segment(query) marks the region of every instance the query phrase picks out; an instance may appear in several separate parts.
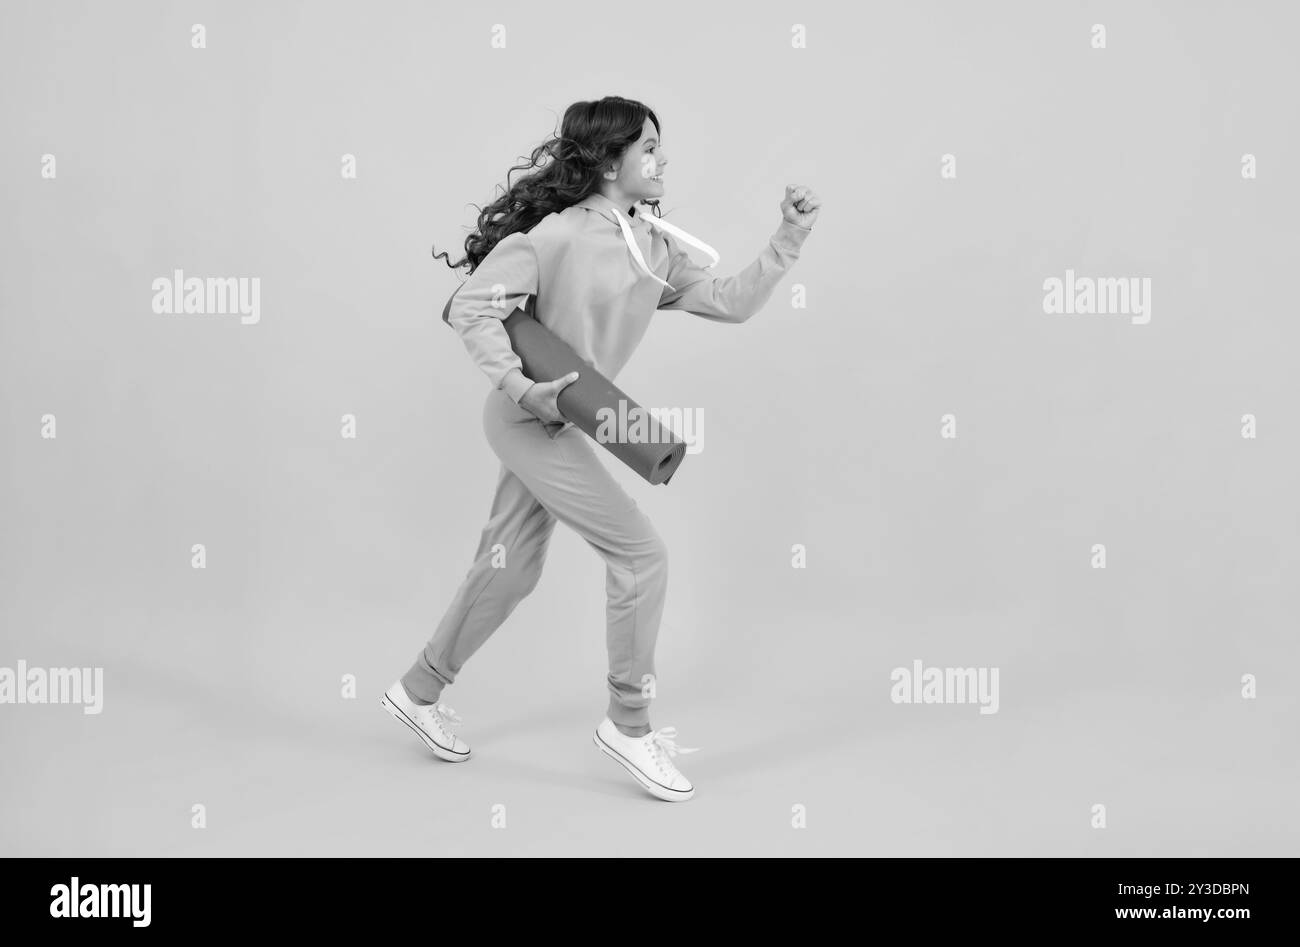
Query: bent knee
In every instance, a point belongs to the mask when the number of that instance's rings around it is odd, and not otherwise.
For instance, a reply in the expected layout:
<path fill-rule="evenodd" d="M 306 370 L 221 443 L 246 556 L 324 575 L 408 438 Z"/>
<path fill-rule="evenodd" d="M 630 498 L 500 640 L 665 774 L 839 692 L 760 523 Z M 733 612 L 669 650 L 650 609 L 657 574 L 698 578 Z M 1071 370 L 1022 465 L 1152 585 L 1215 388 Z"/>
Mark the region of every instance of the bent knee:
<path fill-rule="evenodd" d="M 519 546 L 507 551 L 503 563 L 489 566 L 499 574 L 498 582 L 505 583 L 513 597 L 521 598 L 531 593 L 538 585 L 544 564 L 544 548 L 531 544 Z"/>
<path fill-rule="evenodd" d="M 633 558 L 638 568 L 646 570 L 666 571 L 668 566 L 668 547 L 661 535 L 651 526 L 647 522 L 645 533 L 637 543 L 633 553 Z"/>
<path fill-rule="evenodd" d="M 513 583 L 518 595 L 526 596 L 532 593 L 538 585 L 542 571 L 542 566 L 540 562 L 520 570 L 515 576 Z"/>

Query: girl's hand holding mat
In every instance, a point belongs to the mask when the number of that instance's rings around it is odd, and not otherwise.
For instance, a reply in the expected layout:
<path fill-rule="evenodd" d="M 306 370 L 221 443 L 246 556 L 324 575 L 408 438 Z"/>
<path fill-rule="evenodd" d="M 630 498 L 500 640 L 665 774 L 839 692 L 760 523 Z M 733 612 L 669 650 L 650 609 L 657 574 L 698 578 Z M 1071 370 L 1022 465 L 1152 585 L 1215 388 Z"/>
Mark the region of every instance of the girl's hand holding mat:
<path fill-rule="evenodd" d="M 533 316 L 535 297 L 529 296 L 523 308 L 516 308 L 503 322 L 512 348 L 521 361 L 524 378 L 554 380 L 550 382 L 537 381 L 523 394 L 520 404 L 538 389 L 543 393 L 536 398 L 548 411 L 547 398 L 554 399 L 555 416 L 573 424 L 651 484 L 667 484 L 686 455 L 687 443 L 645 410 Z M 634 422 L 625 428 L 627 419 L 640 417 L 646 424 Z"/>
<path fill-rule="evenodd" d="M 518 403 L 545 423 L 550 424 L 565 423 L 569 420 L 560 412 L 557 404 L 559 393 L 566 387 L 578 379 L 580 373 L 573 371 L 551 382 L 534 382 L 532 386 L 525 390 Z"/>

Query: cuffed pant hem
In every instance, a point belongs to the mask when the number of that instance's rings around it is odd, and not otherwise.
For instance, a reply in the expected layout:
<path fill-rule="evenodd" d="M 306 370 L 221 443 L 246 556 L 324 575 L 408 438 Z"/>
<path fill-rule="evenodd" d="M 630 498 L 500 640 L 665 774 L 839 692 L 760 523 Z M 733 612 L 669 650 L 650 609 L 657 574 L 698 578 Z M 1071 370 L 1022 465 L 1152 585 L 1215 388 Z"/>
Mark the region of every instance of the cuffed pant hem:
<path fill-rule="evenodd" d="M 425 669 L 417 662 L 401 677 L 401 683 L 406 689 L 410 695 L 430 703 L 435 703 L 439 701 L 443 688 L 447 685 L 441 678 Z"/>
<path fill-rule="evenodd" d="M 621 703 L 616 698 L 611 697 L 607 710 L 607 714 L 610 720 L 617 725 L 629 728 L 637 728 L 649 726 L 650 720 L 649 707 L 629 707 Z"/>

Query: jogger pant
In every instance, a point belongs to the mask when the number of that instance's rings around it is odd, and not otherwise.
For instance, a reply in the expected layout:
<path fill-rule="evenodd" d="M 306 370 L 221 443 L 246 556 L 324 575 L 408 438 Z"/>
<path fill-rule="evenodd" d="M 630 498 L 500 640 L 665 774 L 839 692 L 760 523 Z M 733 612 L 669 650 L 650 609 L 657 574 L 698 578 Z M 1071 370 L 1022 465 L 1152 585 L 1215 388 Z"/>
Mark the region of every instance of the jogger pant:
<path fill-rule="evenodd" d="M 649 698 L 642 696 L 645 675 L 654 675 L 654 650 L 663 610 L 667 583 L 667 551 L 663 540 L 633 499 L 617 484 L 596 453 L 602 449 L 573 424 L 546 424 L 494 387 L 484 402 L 482 419 L 485 436 L 501 463 L 490 515 L 481 535 L 473 563 L 434 634 L 401 681 L 414 696 L 436 702 L 445 686 L 454 682 L 463 665 L 537 585 L 556 520 L 574 529 L 606 562 L 609 718 L 625 728 L 649 724 Z M 494 549 L 499 544 L 504 550 L 504 563 Z"/>

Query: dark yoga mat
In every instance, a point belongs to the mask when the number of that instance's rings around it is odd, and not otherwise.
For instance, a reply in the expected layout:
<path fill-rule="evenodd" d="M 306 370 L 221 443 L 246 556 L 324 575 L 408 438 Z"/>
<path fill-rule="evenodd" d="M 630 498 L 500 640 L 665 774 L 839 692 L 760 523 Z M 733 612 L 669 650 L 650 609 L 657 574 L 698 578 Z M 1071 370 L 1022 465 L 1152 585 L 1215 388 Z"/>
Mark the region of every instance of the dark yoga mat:
<path fill-rule="evenodd" d="M 580 377 L 561 391 L 557 399 L 558 407 L 563 416 L 651 484 L 667 484 L 685 457 L 687 444 L 649 413 L 645 414 L 648 442 L 628 443 L 618 438 L 619 401 L 625 402 L 625 415 L 630 423 L 642 412 L 640 406 L 575 352 L 570 346 L 533 317 L 535 296 L 529 296 L 525 308 L 516 310 L 503 321 L 513 349 L 523 364 L 523 374 L 535 382 L 552 381 L 576 370 Z M 596 413 L 603 408 L 609 409 L 614 419 L 616 440 L 602 441 L 596 435 L 601 422 Z M 442 313 L 447 322 L 451 299 Z"/>

